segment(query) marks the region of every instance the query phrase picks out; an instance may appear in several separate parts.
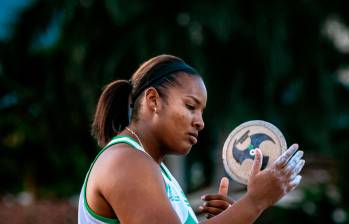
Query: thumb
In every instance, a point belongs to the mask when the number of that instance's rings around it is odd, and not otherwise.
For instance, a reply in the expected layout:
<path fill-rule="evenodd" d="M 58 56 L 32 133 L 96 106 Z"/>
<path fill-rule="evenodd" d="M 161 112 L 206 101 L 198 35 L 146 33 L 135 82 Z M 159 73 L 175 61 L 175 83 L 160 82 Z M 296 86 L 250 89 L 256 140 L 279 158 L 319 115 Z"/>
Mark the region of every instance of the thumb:
<path fill-rule="evenodd" d="M 258 148 L 254 149 L 255 151 L 255 157 L 251 173 L 251 176 L 253 176 L 257 175 L 260 170 L 261 170 L 263 157 L 261 150 Z"/>
<path fill-rule="evenodd" d="M 229 183 L 229 179 L 227 177 L 223 177 L 220 182 L 218 194 L 225 196 L 229 195 L 228 194 Z"/>

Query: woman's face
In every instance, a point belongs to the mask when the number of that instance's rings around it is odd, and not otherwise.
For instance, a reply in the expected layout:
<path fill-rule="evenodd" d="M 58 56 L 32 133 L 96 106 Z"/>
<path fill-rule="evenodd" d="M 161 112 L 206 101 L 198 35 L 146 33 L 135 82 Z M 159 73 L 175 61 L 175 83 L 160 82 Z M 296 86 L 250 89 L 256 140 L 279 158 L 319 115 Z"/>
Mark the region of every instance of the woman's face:
<path fill-rule="evenodd" d="M 177 80 L 180 84 L 167 88 L 167 97 L 166 102 L 162 99 L 162 107 L 158 114 L 158 123 L 157 128 L 160 136 L 162 136 L 162 142 L 168 150 L 165 154 L 188 154 L 193 144 L 197 143 L 198 134 L 204 127 L 204 122 L 202 117 L 203 111 L 206 107 L 207 93 L 203 80 L 197 76 L 192 76 L 182 73 L 177 76 Z"/>

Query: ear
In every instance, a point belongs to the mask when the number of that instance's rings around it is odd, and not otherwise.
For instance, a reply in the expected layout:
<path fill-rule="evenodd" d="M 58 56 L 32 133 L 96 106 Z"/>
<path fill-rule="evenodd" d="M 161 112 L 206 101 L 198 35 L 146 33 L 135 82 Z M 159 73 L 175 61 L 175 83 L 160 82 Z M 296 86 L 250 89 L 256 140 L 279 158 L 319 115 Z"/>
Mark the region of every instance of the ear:
<path fill-rule="evenodd" d="M 146 89 L 145 94 L 146 105 L 149 110 L 153 112 L 156 112 L 159 108 L 158 109 L 159 105 L 160 97 L 158 91 L 153 87 L 149 87 L 151 88 Z"/>

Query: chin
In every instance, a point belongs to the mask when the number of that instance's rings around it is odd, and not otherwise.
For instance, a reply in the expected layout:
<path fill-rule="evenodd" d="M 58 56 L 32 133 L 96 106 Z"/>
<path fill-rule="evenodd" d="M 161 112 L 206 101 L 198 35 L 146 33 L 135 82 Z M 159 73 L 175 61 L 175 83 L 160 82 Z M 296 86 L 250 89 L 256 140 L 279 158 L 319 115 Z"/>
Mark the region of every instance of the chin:
<path fill-rule="evenodd" d="M 176 140 L 178 141 L 174 142 L 167 144 L 171 146 L 169 152 L 171 154 L 176 155 L 180 155 L 184 156 L 190 153 L 191 150 L 193 146 L 193 144 L 189 141 L 185 139 L 186 140 L 179 141 L 181 140 Z"/>
<path fill-rule="evenodd" d="M 189 154 L 192 148 L 192 145 L 191 144 L 183 148 L 183 151 L 182 149 L 180 154 L 183 155 L 185 155 Z"/>
<path fill-rule="evenodd" d="M 190 145 L 192 144 L 176 148 L 174 152 L 175 152 L 174 154 L 178 155 L 182 155 L 184 156 L 190 153 L 191 149 L 192 149 L 192 145 Z"/>

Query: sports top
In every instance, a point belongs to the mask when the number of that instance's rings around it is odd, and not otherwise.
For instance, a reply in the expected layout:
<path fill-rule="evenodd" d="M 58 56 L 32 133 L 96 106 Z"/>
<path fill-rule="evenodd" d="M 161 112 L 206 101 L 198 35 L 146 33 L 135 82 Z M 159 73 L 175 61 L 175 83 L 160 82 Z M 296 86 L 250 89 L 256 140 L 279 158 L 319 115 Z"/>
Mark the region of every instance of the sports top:
<path fill-rule="evenodd" d="M 150 156 L 135 140 L 128 136 L 116 136 L 100 151 L 91 165 L 87 174 L 85 178 L 83 186 L 81 191 L 79 200 L 78 221 L 79 224 L 116 224 L 120 223 L 118 219 L 113 219 L 104 217 L 97 214 L 90 208 L 87 202 L 86 195 L 86 187 L 90 172 L 93 166 L 98 158 L 106 149 L 115 144 L 122 143 L 128 144 L 132 147 L 145 153 Z M 165 187 L 168 198 L 173 208 L 177 214 L 183 224 L 194 224 L 199 223 L 185 195 L 180 186 L 176 180 L 172 175 L 165 165 L 161 162 L 160 167 L 163 179 L 165 183 Z"/>

